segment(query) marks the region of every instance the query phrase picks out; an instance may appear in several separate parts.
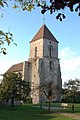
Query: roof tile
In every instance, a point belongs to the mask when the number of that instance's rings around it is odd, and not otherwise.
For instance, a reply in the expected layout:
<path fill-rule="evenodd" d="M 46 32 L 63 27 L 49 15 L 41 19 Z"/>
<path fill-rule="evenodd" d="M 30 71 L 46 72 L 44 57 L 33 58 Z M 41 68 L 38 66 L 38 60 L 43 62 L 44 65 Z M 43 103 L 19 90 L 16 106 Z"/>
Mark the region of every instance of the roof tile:
<path fill-rule="evenodd" d="M 39 30 L 33 38 L 30 43 L 38 40 L 41 38 L 49 39 L 50 40 L 56 42 L 58 42 L 51 32 L 50 31 L 46 26 L 45 23 Z"/>
<path fill-rule="evenodd" d="M 4 74 L 7 73 L 16 72 L 24 70 L 23 69 L 23 63 L 24 62 L 20 63 L 14 65 L 7 70 Z"/>

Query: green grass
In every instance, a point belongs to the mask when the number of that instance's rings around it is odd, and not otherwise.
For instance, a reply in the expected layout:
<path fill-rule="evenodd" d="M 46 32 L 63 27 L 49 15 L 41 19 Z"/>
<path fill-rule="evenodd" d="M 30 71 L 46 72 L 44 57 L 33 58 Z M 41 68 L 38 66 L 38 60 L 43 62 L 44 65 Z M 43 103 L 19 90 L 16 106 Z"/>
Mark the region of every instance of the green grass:
<path fill-rule="evenodd" d="M 25 105 L 21 106 L 18 106 L 13 109 L 15 110 L 11 110 L 11 108 L 10 107 L 0 108 L 0 120 L 73 120 L 73 119 L 66 117 L 63 116 L 56 113 L 54 113 L 54 112 L 49 114 L 47 110 L 42 110 L 31 105 Z"/>
<path fill-rule="evenodd" d="M 74 106 L 74 111 L 75 113 L 79 113 L 80 115 L 80 104 L 79 103 L 75 103 Z M 72 112 L 72 103 L 68 103 L 68 105 L 67 109 L 64 110 L 64 112 Z"/>
<path fill-rule="evenodd" d="M 69 106 L 65 109 L 59 111 L 66 112 L 70 112 L 71 114 L 72 110 L 72 103 L 67 103 L 68 105 Z M 74 105 L 74 109 L 75 113 L 80 113 L 80 104 L 79 103 L 75 103 Z M 51 107 L 57 107 L 62 108 L 61 103 L 51 103 Z M 44 103 L 43 106 L 48 107 L 48 103 Z M 54 111 L 55 111 L 55 110 L 54 109 Z"/>

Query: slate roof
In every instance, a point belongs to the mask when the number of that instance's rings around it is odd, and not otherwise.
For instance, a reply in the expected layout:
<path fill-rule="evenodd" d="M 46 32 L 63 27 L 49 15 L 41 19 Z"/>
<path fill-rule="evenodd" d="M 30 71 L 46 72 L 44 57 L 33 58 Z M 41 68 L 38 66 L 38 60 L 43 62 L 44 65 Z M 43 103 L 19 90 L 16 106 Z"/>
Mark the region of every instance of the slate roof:
<path fill-rule="evenodd" d="M 49 39 L 50 40 L 58 43 L 58 41 L 56 39 L 50 31 L 45 24 L 39 29 L 39 30 L 33 38 L 30 43 L 38 40 L 41 38 Z"/>
<path fill-rule="evenodd" d="M 19 63 L 11 66 L 4 74 L 9 73 L 21 71 L 23 70 L 23 62 L 21 63 Z"/>

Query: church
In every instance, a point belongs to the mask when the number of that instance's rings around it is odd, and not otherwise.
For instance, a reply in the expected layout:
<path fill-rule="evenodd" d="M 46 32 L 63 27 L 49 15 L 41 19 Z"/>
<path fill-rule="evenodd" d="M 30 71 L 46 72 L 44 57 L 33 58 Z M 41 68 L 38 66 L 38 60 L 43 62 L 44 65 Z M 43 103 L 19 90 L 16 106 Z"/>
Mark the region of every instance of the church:
<path fill-rule="evenodd" d="M 56 86 L 56 84 L 59 88 L 58 93 L 59 94 L 55 93 L 56 94 L 55 101 L 61 101 L 61 96 L 62 84 L 61 73 L 60 64 L 58 56 L 58 43 L 59 43 L 54 36 L 50 31 L 45 24 L 39 29 L 39 30 L 30 42 L 30 53 L 28 61 L 25 61 L 21 63 L 16 64 L 9 68 L 6 72 L 7 73 L 13 73 L 11 72 L 19 73 L 19 71 L 22 75 L 22 80 L 28 81 L 31 82 L 32 87 L 31 85 L 32 94 L 31 92 L 32 103 L 36 104 L 39 103 L 40 103 L 41 96 L 40 95 L 40 89 L 38 89 L 39 86 L 44 83 L 46 84 L 50 82 L 52 82 L 53 86 Z M 42 100 L 46 102 L 47 101 L 45 97 L 44 96 L 43 94 L 43 98 Z M 33 88 L 35 89 L 33 92 Z M 38 86 L 37 88 L 35 87 Z"/>

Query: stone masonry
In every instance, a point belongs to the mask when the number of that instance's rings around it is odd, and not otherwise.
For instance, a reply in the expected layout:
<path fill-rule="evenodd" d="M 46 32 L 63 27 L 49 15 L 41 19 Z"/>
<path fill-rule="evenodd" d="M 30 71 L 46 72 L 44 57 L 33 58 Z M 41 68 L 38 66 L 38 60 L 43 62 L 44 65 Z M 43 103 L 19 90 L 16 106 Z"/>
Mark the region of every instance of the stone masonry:
<path fill-rule="evenodd" d="M 59 88 L 58 93 L 57 95 L 57 91 L 55 96 L 57 96 L 52 100 L 56 101 L 60 101 L 61 99 L 62 82 L 61 76 L 60 65 L 58 57 L 58 41 L 56 39 L 49 30 L 46 26 L 47 25 L 43 25 L 39 30 L 32 40 L 31 39 L 30 46 L 30 55 L 28 61 L 23 62 L 22 65 L 22 70 L 20 66 L 20 69 L 18 64 L 18 69 L 16 69 L 17 67 L 17 65 L 13 65 L 7 72 L 9 72 L 11 70 L 12 70 L 11 72 L 20 72 L 20 70 L 23 76 L 23 80 L 30 81 L 31 83 L 31 90 L 32 90 L 31 94 L 32 102 L 35 104 L 40 103 L 41 97 L 41 92 L 39 86 L 44 83 L 46 83 L 46 84 L 50 82 L 52 82 L 53 86 L 54 88 L 54 86 L 58 86 Z M 42 97 L 44 102 L 48 101 L 47 100 L 44 94 Z M 14 70 L 12 69 L 14 66 Z"/>

